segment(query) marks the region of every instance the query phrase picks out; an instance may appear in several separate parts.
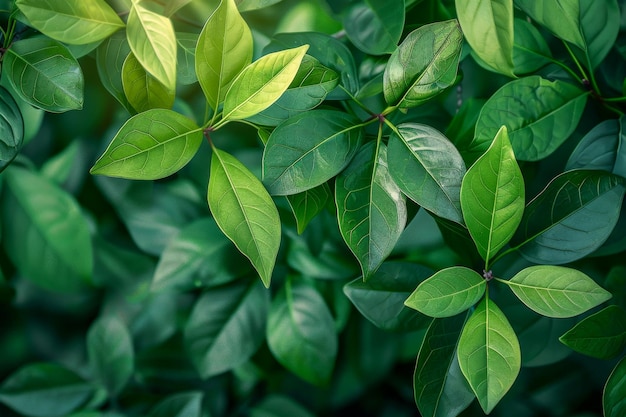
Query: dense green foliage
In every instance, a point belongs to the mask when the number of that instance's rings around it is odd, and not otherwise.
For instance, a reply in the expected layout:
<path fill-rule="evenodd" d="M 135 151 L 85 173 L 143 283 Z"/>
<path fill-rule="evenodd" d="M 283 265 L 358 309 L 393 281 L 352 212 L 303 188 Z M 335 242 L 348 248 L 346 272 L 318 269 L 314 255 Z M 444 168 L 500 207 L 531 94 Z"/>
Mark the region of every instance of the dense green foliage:
<path fill-rule="evenodd" d="M 73 0 L 0 0 L 0 231 L 2 252 L 0 258 L 0 412 L 1 416 L 70 417 L 371 416 L 623 416 L 626 411 L 626 238 L 626 219 L 622 206 L 626 185 L 626 1 L 619 0 Z"/>

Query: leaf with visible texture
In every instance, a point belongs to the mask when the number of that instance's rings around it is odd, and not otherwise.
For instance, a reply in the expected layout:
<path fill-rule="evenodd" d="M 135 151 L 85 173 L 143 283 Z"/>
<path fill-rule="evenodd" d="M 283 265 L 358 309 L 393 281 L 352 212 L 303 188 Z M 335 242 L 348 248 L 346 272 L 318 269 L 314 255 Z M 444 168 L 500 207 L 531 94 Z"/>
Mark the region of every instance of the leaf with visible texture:
<path fill-rule="evenodd" d="M 102 42 L 96 50 L 96 63 L 100 79 L 103 85 L 112 96 L 130 112 L 132 111 L 132 107 L 128 101 L 124 92 L 122 78 L 122 69 L 126 58 L 131 52 L 125 32 L 117 32 Z"/>
<path fill-rule="evenodd" d="M 464 326 L 458 344 L 457 354 L 461 370 L 479 401 L 484 413 L 489 414 L 511 387 L 516 379 L 521 367 L 521 353 L 519 343 L 515 332 L 502 312 L 493 301 L 486 296 L 482 302 L 478 305 Z"/>
<path fill-rule="evenodd" d="M 150 411 L 147 417 L 202 417 L 202 405 L 203 393 L 198 391 L 196 392 L 187 392 L 174 394 L 167 397 L 157 403 Z"/>
<path fill-rule="evenodd" d="M 265 286 L 269 287 L 273 270 L 281 240 L 281 224 L 276 206 L 261 182 L 239 161 L 226 152 L 213 148 L 208 191 L 208 204 L 217 224 L 224 233 L 251 262 L 259 274 Z"/>
<path fill-rule="evenodd" d="M 611 305 L 596 313 L 585 318 L 564 334 L 559 339 L 562 343 L 577 352 L 600 359 L 610 359 L 615 357 L 626 348 L 626 311 L 622 308 L 615 305 Z"/>
<path fill-rule="evenodd" d="M 13 161 L 19 152 L 22 146 L 24 138 L 24 121 L 20 110 L 16 102 L 8 91 L 0 86 L 0 173 Z"/>
<path fill-rule="evenodd" d="M 533 0 L 515 0 L 515 5 L 520 8 L 534 20 L 551 31 L 559 38 L 572 43 L 582 49 L 585 49 L 585 41 L 581 32 L 579 0 L 558 0 L 545 2 Z"/>
<path fill-rule="evenodd" d="M 122 126 L 105 151 L 91 169 L 90 173 L 130 179 L 157 179 L 166 177 L 175 173 L 188 163 L 198 150 L 203 138 L 202 130 L 190 119 L 176 112 L 165 109 L 153 109 L 136 115 L 131 118 Z"/>
<path fill-rule="evenodd" d="M 346 11 L 342 19 L 346 34 L 352 43 L 363 52 L 372 55 L 380 55 L 393 52 L 402 34 L 405 18 L 405 0 L 365 0 L 367 1 L 353 3 Z"/>
<path fill-rule="evenodd" d="M 323 184 L 303 192 L 287 196 L 288 202 L 296 219 L 298 233 L 302 234 L 309 222 L 321 212 L 322 212 L 332 197 L 332 193 L 328 184 L 324 182 Z"/>
<path fill-rule="evenodd" d="M 592 128 L 580 141 L 568 159 L 565 169 L 570 170 L 577 169 L 604 170 L 626 178 L 626 116 L 617 120 L 613 119 L 603 121 Z"/>
<path fill-rule="evenodd" d="M 177 83 L 183 85 L 189 85 L 198 81 L 195 68 L 195 62 L 196 48 L 199 37 L 199 34 L 191 33 L 177 32 L 176 37 L 178 47 L 177 58 Z"/>
<path fill-rule="evenodd" d="M 603 417 L 622 417 L 626 412 L 626 356 L 617 364 L 609 376 L 605 385 L 603 393 Z"/>
<path fill-rule="evenodd" d="M 124 93 L 128 101 L 135 110 L 140 113 L 155 108 L 159 108 L 170 109 L 173 105 L 175 98 L 175 91 L 169 89 L 152 75 L 147 72 L 131 52 L 127 57 L 123 65 L 122 72 L 122 81 Z"/>

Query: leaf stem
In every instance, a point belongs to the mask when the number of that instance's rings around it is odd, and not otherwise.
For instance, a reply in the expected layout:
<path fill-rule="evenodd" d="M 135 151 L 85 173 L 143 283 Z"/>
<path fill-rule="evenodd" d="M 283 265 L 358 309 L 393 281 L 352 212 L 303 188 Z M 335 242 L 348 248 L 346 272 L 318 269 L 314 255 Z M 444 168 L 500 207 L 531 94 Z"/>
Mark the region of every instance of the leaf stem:
<path fill-rule="evenodd" d="M 570 56 L 574 62 L 582 76 L 584 80 L 589 80 L 585 70 L 584 69 L 570 47 L 566 41 L 563 41 L 563 43 Z"/>
<path fill-rule="evenodd" d="M 339 86 L 356 104 L 362 109 L 373 117 L 377 117 L 378 115 L 372 111 L 353 95 L 344 87 L 344 86 L 340 85 Z"/>

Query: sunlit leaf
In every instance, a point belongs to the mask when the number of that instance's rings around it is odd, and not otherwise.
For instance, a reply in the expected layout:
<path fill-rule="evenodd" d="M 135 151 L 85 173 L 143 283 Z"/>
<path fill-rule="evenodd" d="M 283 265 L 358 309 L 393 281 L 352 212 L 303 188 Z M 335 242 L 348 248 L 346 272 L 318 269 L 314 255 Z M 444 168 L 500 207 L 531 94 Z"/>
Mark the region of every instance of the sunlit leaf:
<path fill-rule="evenodd" d="M 618 363 L 609 376 L 604 388 L 603 395 L 603 412 L 604 417 L 621 417 L 626 411 L 626 356 Z"/>
<path fill-rule="evenodd" d="M 585 41 L 581 32 L 579 0 L 558 0 L 545 2 L 533 0 L 515 0 L 515 5 L 520 8 L 534 20 L 548 29 L 558 37 L 566 41 L 573 43 L 583 49 L 585 48 Z"/>
<path fill-rule="evenodd" d="M 8 91 L 0 86 L 0 173 L 4 170 L 18 154 L 22 146 L 24 138 L 24 121 L 20 110 L 16 102 Z"/>
<path fill-rule="evenodd" d="M 175 92 L 169 89 L 152 75 L 147 72 L 131 52 L 127 57 L 123 65 L 122 72 L 122 81 L 124 93 L 132 107 L 138 112 L 143 112 L 155 108 L 161 108 L 168 109 L 172 107 L 175 99 Z"/>
<path fill-rule="evenodd" d="M 348 8 L 343 17 L 343 23 L 347 36 L 355 46 L 367 54 L 378 55 L 393 52 L 401 37 L 404 25 L 405 11 L 404 0 L 366 0 L 362 2 L 356 2 Z"/>
<path fill-rule="evenodd" d="M 282 0 L 235 0 L 237 6 L 240 11 L 246 11 L 255 10 L 267 7 L 277 3 Z"/>

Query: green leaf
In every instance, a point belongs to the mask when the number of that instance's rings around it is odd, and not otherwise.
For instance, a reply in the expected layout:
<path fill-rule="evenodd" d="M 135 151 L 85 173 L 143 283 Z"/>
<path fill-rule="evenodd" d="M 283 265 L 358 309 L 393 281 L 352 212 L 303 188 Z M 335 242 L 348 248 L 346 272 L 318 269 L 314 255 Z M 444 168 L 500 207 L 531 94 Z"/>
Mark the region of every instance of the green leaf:
<path fill-rule="evenodd" d="M 461 154 L 465 162 L 466 166 L 471 166 L 484 152 L 487 148 L 476 150 L 472 150 L 472 144 L 475 134 L 475 126 L 481 110 L 486 100 L 482 99 L 470 98 L 464 101 L 460 108 L 454 116 L 448 126 L 444 135 L 450 139 Z"/>
<path fill-rule="evenodd" d="M 227 92 L 224 100 L 223 119 L 230 120 L 245 119 L 258 113 L 270 106 L 285 92 L 296 76 L 301 62 L 308 48 L 308 44 L 300 47 L 269 54 L 262 57 L 248 66 L 234 79 Z"/>
<path fill-rule="evenodd" d="M 463 36 L 456 19 L 424 25 L 410 33 L 391 56 L 385 68 L 383 80 L 384 95 L 386 102 L 390 105 L 396 105 L 402 108 L 414 107 L 435 96 L 453 84 L 456 80 Z"/>
<path fill-rule="evenodd" d="M 508 76 L 514 77 L 513 52 L 513 43 L 514 25 L 513 0 L 483 0 L 473 1 L 455 0 L 457 15 L 465 38 L 476 54 L 491 68 L 495 71 Z"/>
<path fill-rule="evenodd" d="M 202 89 L 211 107 L 216 110 L 225 97 L 226 93 L 236 76 L 252 62 L 253 46 L 251 31 L 237 9 L 234 0 L 221 0 L 218 6 L 206 22 L 198 39 L 196 54 L 195 69 Z"/>
<path fill-rule="evenodd" d="M 127 57 L 123 65 L 122 72 L 122 81 L 124 93 L 132 107 L 139 113 L 155 108 L 163 108 L 168 109 L 172 107 L 175 99 L 175 91 L 171 90 L 146 71 L 136 58 L 134 54 L 130 53 Z"/>
<path fill-rule="evenodd" d="M 459 340 L 457 354 L 461 370 L 479 401 L 484 413 L 489 414 L 510 388 L 516 379 L 521 367 L 521 355 L 519 343 L 516 335 L 505 316 L 493 301 L 486 296 L 472 314 L 464 327 Z"/>
<path fill-rule="evenodd" d="M 580 25 L 586 47 L 585 50 L 589 60 L 589 64 L 593 70 L 599 66 L 607 55 L 615 43 L 620 29 L 620 8 L 617 0 L 580 0 Z"/>
<path fill-rule="evenodd" d="M 164 10 L 163 12 L 165 16 L 170 17 L 176 13 L 176 12 L 192 2 L 192 0 L 169 0 L 166 4 L 165 2 Z"/>
<path fill-rule="evenodd" d="M 579 4 L 580 0 L 558 0 L 546 2 L 541 2 L 534 0 L 515 0 L 515 5 L 521 9 L 534 20 L 549 30 L 559 38 L 574 44 L 582 49 L 585 49 L 585 41 L 582 35 L 581 30 Z"/>
<path fill-rule="evenodd" d="M 4 53 L 3 70 L 12 86 L 21 99 L 38 108 L 51 112 L 62 112 L 81 109 L 83 105 L 83 90 L 84 80 L 80 65 L 67 49 L 67 48 L 54 40 L 41 37 L 37 37 L 17 41 Z"/>
<path fill-rule="evenodd" d="M 184 333 L 185 345 L 191 359 L 202 378 L 207 378 L 230 370 L 248 361 L 261 345 L 264 339 L 266 325 L 269 308 L 269 294 L 258 281 L 248 279 L 205 291 L 196 303 L 185 326 Z"/>
<path fill-rule="evenodd" d="M 405 306 L 404 302 L 414 289 L 416 283 L 432 274 L 431 270 L 422 266 L 405 262 L 384 262 L 377 271 L 366 281 L 359 277 L 344 285 L 343 291 L 361 314 L 379 328 L 392 331 L 409 331 L 422 329 L 430 323 L 431 319 Z"/>
<path fill-rule="evenodd" d="M 20 368 L 5 379 L 0 389 L 0 401 L 17 412 L 34 417 L 62 417 L 75 410 L 87 401 L 95 392 L 94 386 L 84 380 L 73 372 L 59 365 L 51 363 L 31 363 Z"/>
<path fill-rule="evenodd" d="M 485 293 L 486 281 L 480 274 L 468 268 L 458 266 L 454 266 L 439 271 L 421 283 L 405 301 L 406 305 L 426 315 L 437 318 L 454 316 L 468 309 L 477 303 Z"/>
<path fill-rule="evenodd" d="M 575 269 L 549 265 L 536 265 L 524 269 L 509 280 L 498 280 L 509 286 L 516 296 L 527 306 L 534 311 L 547 317 L 560 318 L 572 317 L 580 314 L 598 305 L 611 298 L 611 294 L 596 284 L 593 280 L 583 273 Z"/>
<path fill-rule="evenodd" d="M 120 19 L 114 10 L 103 0 L 91 0 L 87 2 L 80 0 L 67 0 L 63 1 L 45 0 L 17 0 L 15 3 L 28 20 L 30 25 L 47 36 L 61 42 L 76 45 L 87 44 L 97 42 L 106 38 L 124 26 L 124 22 Z"/>
<path fill-rule="evenodd" d="M 577 352 L 600 359 L 610 359 L 615 357 L 625 349 L 626 345 L 626 312 L 623 308 L 613 305 L 611 305 L 596 313 L 585 318 L 564 334 L 559 339 L 562 343 Z"/>
<path fill-rule="evenodd" d="M 362 2 L 356 2 L 347 9 L 342 19 L 346 34 L 352 43 L 363 52 L 372 55 L 380 55 L 393 52 L 401 37 L 404 25 L 405 15 L 405 9 L 404 0 L 366 0 Z"/>
<path fill-rule="evenodd" d="M 255 10 L 267 7 L 280 2 L 282 0 L 235 0 L 238 8 L 241 12 Z"/>
<path fill-rule="evenodd" d="M 185 392 L 171 395 L 160 401 L 150 410 L 148 417 L 202 417 L 202 404 L 203 392 Z"/>
<path fill-rule="evenodd" d="M 136 179 L 157 179 L 166 177 L 175 173 L 188 163 L 198 150 L 203 138 L 202 130 L 190 119 L 174 111 L 163 109 L 153 109 L 136 115 L 131 118 L 122 126 L 105 151 L 91 169 L 91 173 L 123 178 Z"/>
<path fill-rule="evenodd" d="M 113 398 L 119 394 L 132 376 L 134 369 L 134 352 L 130 334 L 124 323 L 117 318 L 109 317 L 100 319 L 92 324 L 87 334 L 87 351 L 90 365 L 94 375 L 106 388 Z"/>
<path fill-rule="evenodd" d="M 198 81 L 195 68 L 195 64 L 196 46 L 200 35 L 192 33 L 177 32 L 176 37 L 178 47 L 177 58 L 177 83 L 181 85 L 188 85 L 193 84 Z"/>
<path fill-rule="evenodd" d="M 423 417 L 449 417 L 456 416 L 470 405 L 475 397 L 460 369 L 457 357 L 457 345 L 460 334 L 466 319 L 466 315 L 457 315 L 457 316 L 433 320 L 425 335 L 417 357 L 413 382 L 414 397 L 419 411 Z"/>
<path fill-rule="evenodd" d="M 131 52 L 125 32 L 121 31 L 114 34 L 102 42 L 96 51 L 96 62 L 99 76 L 103 85 L 112 96 L 130 112 L 132 112 L 132 107 L 128 101 L 124 92 L 122 78 L 122 69 L 126 58 Z"/>
<path fill-rule="evenodd" d="M 489 146 L 492 138 L 503 124 L 507 127 L 515 154 L 519 160 L 532 161 L 543 159 L 552 153 L 567 139 L 577 126 L 585 106 L 588 94 L 572 84 L 558 80 L 548 81 L 538 76 L 530 76 L 509 82 L 494 93 L 483 107 L 477 122 L 473 147 L 484 151 Z"/>
<path fill-rule="evenodd" d="M 618 219 L 624 192 L 624 182 L 622 178 L 602 171 L 575 170 L 566 172 L 553 179 L 542 192 L 528 204 L 518 230 L 512 242 L 526 259 L 536 263 L 560 264 L 574 261 L 589 254 L 599 247 L 610 235 Z"/>
<path fill-rule="evenodd" d="M 346 113 L 333 110 L 315 110 L 297 115 L 280 124 L 271 134 L 264 151 L 263 160 L 263 181 L 272 195 L 282 195 L 295 194 L 315 187 L 329 180 L 343 170 L 351 160 L 361 142 L 362 131 L 356 118 Z"/>
<path fill-rule="evenodd" d="M 249 417 L 292 417 L 296 416 L 301 417 L 316 417 L 296 401 L 287 396 L 285 396 L 274 394 L 266 395 L 261 402 L 250 409 Z"/>
<path fill-rule="evenodd" d="M 404 197 L 390 176 L 387 155 L 387 148 L 383 143 L 370 142 L 361 147 L 346 169 L 337 176 L 335 183 L 335 194 L 339 227 L 344 240 L 361 265 L 364 279 L 367 280 L 390 254 L 403 231 L 407 221 L 407 209 Z"/>
<path fill-rule="evenodd" d="M 537 28 L 527 21 L 516 18 L 514 21 L 514 37 L 513 54 L 514 72 L 518 75 L 534 72 L 546 65 L 550 62 L 551 52 L 546 41 Z"/>
<path fill-rule="evenodd" d="M 289 278 L 286 283 L 284 288 L 273 301 L 270 310 L 267 329 L 267 341 L 269 348 L 277 360 L 290 371 L 306 381 L 315 385 L 322 385 L 329 382 L 333 370 L 338 348 L 338 341 L 333 318 L 321 295 L 312 287 L 296 279 Z"/>
<path fill-rule="evenodd" d="M 626 178 L 626 116 L 619 119 L 606 120 L 600 123 L 590 130 L 580 141 L 568 159 L 566 166 L 566 170 L 580 169 L 597 170 L 604 170 Z"/>
<path fill-rule="evenodd" d="M 0 86 L 0 173 L 13 161 L 19 152 L 22 146 L 24 138 L 24 121 L 20 110 L 16 102 L 8 91 Z"/>
<path fill-rule="evenodd" d="M 10 259 L 24 277 L 49 290 L 60 292 L 74 292 L 84 290 L 90 285 L 93 263 L 92 244 L 88 225 L 78 204 L 71 195 L 37 174 L 18 167 L 10 167 L 2 174 L 7 187 L 1 203 L 3 242 L 3 246 Z"/>
<path fill-rule="evenodd" d="M 405 194 L 415 202 L 436 215 L 459 223 L 463 223 L 460 201 L 460 190 L 463 177 L 466 172 L 465 164 L 461 156 L 455 147 L 445 136 L 435 129 L 429 126 L 415 123 L 405 123 L 398 126 L 389 138 L 389 152 L 388 156 L 391 176 Z"/>
<path fill-rule="evenodd" d="M 208 190 L 208 201 L 210 209 L 218 225 L 223 232 L 252 263 L 259 274 L 265 286 L 269 287 L 273 270 L 281 239 L 281 226 L 277 208 L 261 182 L 239 161 L 226 152 L 213 148 Z"/>
<path fill-rule="evenodd" d="M 463 180 L 461 187 L 461 205 L 465 222 L 481 256 L 487 263 L 511 239 L 519 224 L 524 210 L 525 194 L 523 178 L 511 147 L 506 128 L 502 127 L 498 132 L 488 150 L 469 169 Z"/>
<path fill-rule="evenodd" d="M 606 382 L 603 393 L 603 417 L 618 417 L 623 416 L 626 411 L 626 356 L 614 368 Z"/>
<path fill-rule="evenodd" d="M 175 90 L 176 84 L 176 74 L 177 52 L 176 36 L 170 19 L 141 6 L 138 2 L 133 2 L 127 21 L 127 38 L 132 52 L 144 68 L 168 89 Z"/>
<path fill-rule="evenodd" d="M 296 220 L 298 233 L 302 234 L 309 222 L 327 207 L 327 203 L 331 200 L 332 194 L 330 188 L 327 183 L 323 183 L 323 184 L 303 192 L 287 196 L 287 199 Z"/>

